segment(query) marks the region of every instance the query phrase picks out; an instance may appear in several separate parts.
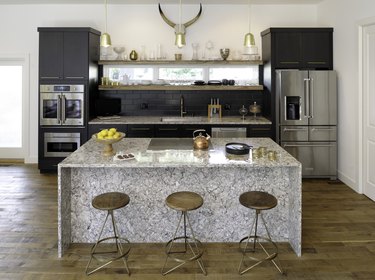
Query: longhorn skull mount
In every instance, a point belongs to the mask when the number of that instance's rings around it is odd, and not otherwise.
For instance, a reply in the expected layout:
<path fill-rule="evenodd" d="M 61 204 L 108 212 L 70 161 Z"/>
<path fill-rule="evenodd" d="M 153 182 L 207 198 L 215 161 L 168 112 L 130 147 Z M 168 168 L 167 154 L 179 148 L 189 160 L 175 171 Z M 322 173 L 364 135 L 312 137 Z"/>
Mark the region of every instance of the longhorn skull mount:
<path fill-rule="evenodd" d="M 175 30 L 176 40 L 176 45 L 180 48 L 185 45 L 185 40 L 186 28 L 193 24 L 194 23 L 198 20 L 202 12 L 202 4 L 200 4 L 200 8 L 198 14 L 192 19 L 183 24 L 181 23 L 177 24 L 168 19 L 164 14 L 159 3 L 158 5 L 159 7 L 159 12 L 164 21 Z"/>

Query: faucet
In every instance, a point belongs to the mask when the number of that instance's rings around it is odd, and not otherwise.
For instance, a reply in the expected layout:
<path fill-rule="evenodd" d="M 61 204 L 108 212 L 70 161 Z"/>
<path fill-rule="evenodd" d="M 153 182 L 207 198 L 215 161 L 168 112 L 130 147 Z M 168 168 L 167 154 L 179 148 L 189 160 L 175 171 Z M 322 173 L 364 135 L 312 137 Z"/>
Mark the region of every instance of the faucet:
<path fill-rule="evenodd" d="M 185 114 L 187 114 L 187 111 L 186 113 L 184 103 L 184 99 L 183 95 L 181 95 L 180 100 L 180 116 L 183 117 L 184 117 Z"/>

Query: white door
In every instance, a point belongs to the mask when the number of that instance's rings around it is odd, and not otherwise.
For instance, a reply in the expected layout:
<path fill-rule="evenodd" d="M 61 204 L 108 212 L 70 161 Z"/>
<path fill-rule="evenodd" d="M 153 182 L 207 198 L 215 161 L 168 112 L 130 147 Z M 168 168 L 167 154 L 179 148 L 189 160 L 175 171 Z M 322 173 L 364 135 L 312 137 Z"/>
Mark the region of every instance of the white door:
<path fill-rule="evenodd" d="M 25 159 L 25 125 L 24 121 L 28 110 L 25 110 L 25 94 L 27 85 L 25 75 L 26 72 L 24 59 L 18 59 L 0 56 L 0 139 L 0 159 Z"/>
<path fill-rule="evenodd" d="M 362 176 L 363 184 L 363 191 L 365 195 L 375 201 L 375 77 L 375 22 L 374 24 L 363 27 L 363 65 L 363 119 L 363 141 L 362 145 L 363 149 L 363 172 Z"/>

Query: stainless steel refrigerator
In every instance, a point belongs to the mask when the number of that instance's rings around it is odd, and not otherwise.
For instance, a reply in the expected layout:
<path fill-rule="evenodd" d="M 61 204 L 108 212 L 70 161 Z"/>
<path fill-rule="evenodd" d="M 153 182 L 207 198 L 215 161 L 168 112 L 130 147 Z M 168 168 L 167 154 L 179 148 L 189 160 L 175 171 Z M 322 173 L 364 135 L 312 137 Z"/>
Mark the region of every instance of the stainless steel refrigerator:
<path fill-rule="evenodd" d="M 314 71 L 292 70 L 277 70 L 276 73 L 277 126 L 277 140 L 282 147 L 302 163 L 302 175 L 306 178 L 329 178 L 333 180 L 337 178 L 337 100 L 336 71 Z"/>

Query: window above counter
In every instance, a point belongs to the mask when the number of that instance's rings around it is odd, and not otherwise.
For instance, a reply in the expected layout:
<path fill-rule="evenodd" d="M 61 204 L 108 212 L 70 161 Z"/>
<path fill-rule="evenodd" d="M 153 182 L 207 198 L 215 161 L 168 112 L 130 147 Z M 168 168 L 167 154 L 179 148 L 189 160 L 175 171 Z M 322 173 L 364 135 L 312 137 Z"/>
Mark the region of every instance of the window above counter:
<path fill-rule="evenodd" d="M 102 83 L 99 88 L 101 90 L 191 90 L 262 90 L 263 86 L 259 84 L 259 68 L 263 63 L 262 61 L 236 60 L 222 61 L 224 60 L 197 60 L 199 61 L 191 60 L 171 61 L 163 60 L 141 61 L 103 60 L 98 62 L 102 67 L 102 76 L 108 78 L 110 82 Z M 196 80 L 204 84 L 193 84 Z M 227 81 L 223 85 L 219 84 L 223 81 Z"/>

